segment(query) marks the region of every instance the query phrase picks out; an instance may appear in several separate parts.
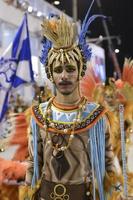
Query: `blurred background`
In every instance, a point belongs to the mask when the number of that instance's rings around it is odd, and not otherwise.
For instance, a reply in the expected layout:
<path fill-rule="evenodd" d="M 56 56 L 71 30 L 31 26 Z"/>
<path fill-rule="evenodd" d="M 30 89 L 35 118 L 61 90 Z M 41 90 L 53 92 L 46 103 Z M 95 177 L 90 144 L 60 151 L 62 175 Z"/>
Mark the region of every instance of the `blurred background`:
<path fill-rule="evenodd" d="M 104 49 L 105 59 L 106 77 L 115 76 L 119 76 L 119 68 L 122 69 L 124 58 L 133 56 L 133 37 L 132 39 L 133 31 L 133 22 L 132 24 L 133 14 L 132 10 L 133 6 L 133 0 L 96 0 L 91 11 L 91 14 L 96 14 L 100 13 L 108 17 L 107 18 L 106 23 L 100 19 L 97 19 L 90 27 L 88 31 L 88 41 L 101 47 Z M 78 22 L 80 29 L 80 25 L 83 20 L 91 2 L 91 0 L 46 0 L 1 0 L 0 3 L 0 54 L 5 49 L 13 38 L 16 30 L 20 22 L 23 14 L 26 10 L 29 14 L 29 27 L 31 36 L 31 40 L 32 60 L 35 64 L 33 65 L 35 73 L 38 73 L 38 56 L 40 54 L 41 30 L 40 25 L 43 19 L 51 14 L 59 15 L 63 11 L 69 18 L 73 19 Z"/>
<path fill-rule="evenodd" d="M 22 186 L 24 184 L 25 172 L 27 167 L 25 161 L 28 156 L 28 150 L 27 146 L 28 142 L 28 127 L 30 115 L 30 105 L 47 101 L 51 96 L 55 94 L 55 89 L 49 80 L 47 79 L 44 66 L 40 62 L 39 58 L 41 54 L 42 46 L 42 38 L 41 24 L 44 19 L 54 15 L 58 16 L 63 13 L 71 20 L 77 23 L 78 31 L 80 31 L 81 25 L 92 0 L 4 0 L 0 0 L 0 200 L 23 200 L 28 197 L 23 198 L 23 194 L 27 194 L 27 188 Z M 119 105 L 123 104 L 125 109 L 124 118 L 125 129 L 126 133 L 125 142 L 128 148 L 126 149 L 128 170 L 131 180 L 128 180 L 131 184 L 129 189 L 132 189 L 133 173 L 133 165 L 132 161 L 133 153 L 133 67 L 133 25 L 132 21 L 133 17 L 133 0 L 95 0 L 90 15 L 97 14 L 102 14 L 107 16 L 106 20 L 98 19 L 90 25 L 87 34 L 87 41 L 92 49 L 92 57 L 91 62 L 87 63 L 87 72 L 85 78 L 81 84 L 82 95 L 86 96 L 89 101 L 94 101 L 103 105 L 116 117 L 115 126 L 112 126 L 113 143 L 116 154 L 121 164 L 121 145 L 119 119 Z M 15 61 L 9 62 L 6 60 L 7 53 L 11 52 L 17 43 L 17 56 L 17 66 Z M 27 50 L 23 49 L 23 42 L 30 40 L 29 57 L 21 60 L 21 50 L 27 54 Z M 24 13 L 27 13 L 28 24 L 25 24 Z M 20 81 L 18 85 L 14 86 L 14 80 Z M 19 41 L 15 43 L 14 40 L 17 36 Z M 23 27 L 21 23 L 24 18 Z M 12 58 L 11 54 L 7 59 Z M 130 191 L 133 197 L 133 192 Z"/>
<path fill-rule="evenodd" d="M 54 15 L 58 16 L 63 13 L 71 20 L 77 23 L 78 31 L 80 31 L 81 25 L 83 21 L 88 9 L 92 2 L 92 0 L 1 0 L 0 3 L 0 58 L 8 52 L 8 48 L 13 41 L 23 19 L 24 13 L 27 13 L 29 34 L 30 38 L 31 56 L 34 84 L 24 85 L 16 91 L 15 89 L 12 94 L 10 100 L 8 107 L 12 107 L 12 102 L 13 98 L 15 102 L 13 105 L 18 104 L 19 106 L 19 101 L 22 99 L 23 104 L 23 108 L 30 105 L 33 100 L 37 100 L 39 98 L 40 92 L 44 93 L 44 87 L 45 89 L 45 96 L 50 96 L 50 93 L 54 93 L 55 90 L 49 80 L 47 79 L 44 66 L 40 62 L 39 58 L 41 54 L 42 46 L 42 35 L 41 24 L 44 18 Z M 88 30 L 86 40 L 90 45 L 92 49 L 92 55 L 91 64 L 93 67 L 95 76 L 99 78 L 102 83 L 108 82 L 108 78 L 112 77 L 116 80 L 121 79 L 123 70 L 124 62 L 125 58 L 133 58 L 133 22 L 132 24 L 133 15 L 132 9 L 133 9 L 133 0 L 95 0 L 91 10 L 90 15 L 97 14 L 101 14 L 107 16 L 106 20 L 100 19 L 101 18 L 96 19 L 94 23 L 91 24 Z M 1 81 L 0 88 L 2 84 L 2 72 L 0 77 Z M 3 103 L 0 102 L 2 106 Z M 19 108 L 20 112 L 22 110 Z"/>

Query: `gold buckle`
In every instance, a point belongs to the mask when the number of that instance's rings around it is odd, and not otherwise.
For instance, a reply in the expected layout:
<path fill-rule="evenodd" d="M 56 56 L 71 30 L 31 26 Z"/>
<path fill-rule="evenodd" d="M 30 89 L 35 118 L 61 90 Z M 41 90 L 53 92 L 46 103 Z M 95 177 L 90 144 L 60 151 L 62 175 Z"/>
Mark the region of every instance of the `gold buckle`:
<path fill-rule="evenodd" d="M 66 187 L 62 184 L 57 184 L 56 186 L 55 184 L 54 190 L 55 191 L 50 194 L 50 198 L 56 200 L 69 200 L 69 196 L 70 195 L 66 194 Z"/>

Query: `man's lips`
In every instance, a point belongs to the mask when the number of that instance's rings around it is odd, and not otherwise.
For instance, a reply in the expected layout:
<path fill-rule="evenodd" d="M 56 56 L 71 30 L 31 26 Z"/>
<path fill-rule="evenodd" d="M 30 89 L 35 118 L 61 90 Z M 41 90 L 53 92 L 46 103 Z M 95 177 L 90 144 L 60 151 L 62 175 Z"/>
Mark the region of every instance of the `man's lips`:
<path fill-rule="evenodd" d="M 73 84 L 69 81 L 65 82 L 61 82 L 60 81 L 59 86 L 68 86 Z"/>

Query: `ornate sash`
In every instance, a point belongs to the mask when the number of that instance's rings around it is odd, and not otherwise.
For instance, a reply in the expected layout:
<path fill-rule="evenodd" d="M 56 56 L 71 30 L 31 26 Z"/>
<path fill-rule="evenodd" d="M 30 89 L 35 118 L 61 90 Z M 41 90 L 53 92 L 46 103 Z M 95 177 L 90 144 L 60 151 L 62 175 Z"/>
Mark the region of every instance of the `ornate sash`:
<path fill-rule="evenodd" d="M 38 125 L 43 129 L 46 123 L 47 123 L 48 127 L 49 127 L 48 130 L 52 132 L 54 132 L 58 130 L 70 129 L 73 125 L 73 122 L 70 122 L 64 123 L 60 121 L 52 121 L 52 126 L 51 123 L 48 119 L 45 119 L 41 109 L 39 105 L 36 105 L 31 108 L 32 114 L 33 117 Z M 105 114 L 106 110 L 103 106 L 99 105 L 97 105 L 95 109 L 90 113 L 89 113 L 87 117 L 85 118 L 80 122 L 76 125 L 75 129 L 75 133 L 80 133 L 87 130 L 93 126 L 99 119 L 99 118 Z M 54 123 L 54 128 L 52 128 L 53 126 Z"/>

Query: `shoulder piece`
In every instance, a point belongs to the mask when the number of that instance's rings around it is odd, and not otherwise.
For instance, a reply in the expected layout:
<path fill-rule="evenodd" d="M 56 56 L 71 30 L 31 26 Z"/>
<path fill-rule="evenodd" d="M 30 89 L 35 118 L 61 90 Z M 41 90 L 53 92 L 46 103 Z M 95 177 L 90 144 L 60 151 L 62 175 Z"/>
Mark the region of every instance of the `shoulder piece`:
<path fill-rule="evenodd" d="M 51 121 L 49 119 L 45 119 L 45 113 L 47 105 L 47 103 L 43 103 L 43 104 L 33 106 L 32 109 L 32 115 L 34 118 L 37 124 L 42 128 L 47 124 L 49 128 L 47 129 L 52 132 L 57 132 L 58 130 L 63 132 L 64 129 L 71 129 L 71 128 L 73 125 L 73 119 L 74 119 L 76 115 L 76 111 L 74 110 L 72 110 L 68 112 L 59 110 L 59 109 L 52 107 L 52 113 L 53 119 L 51 124 Z M 78 123 L 75 128 L 75 133 L 80 133 L 88 129 L 94 125 L 99 119 L 101 117 L 105 114 L 106 110 L 103 106 L 98 104 L 92 103 L 87 103 L 81 117 L 81 122 Z M 53 126 L 54 123 L 54 129 L 52 128 Z M 59 114 L 59 118 L 58 116 Z"/>

